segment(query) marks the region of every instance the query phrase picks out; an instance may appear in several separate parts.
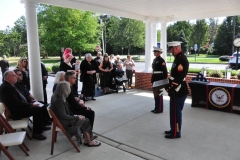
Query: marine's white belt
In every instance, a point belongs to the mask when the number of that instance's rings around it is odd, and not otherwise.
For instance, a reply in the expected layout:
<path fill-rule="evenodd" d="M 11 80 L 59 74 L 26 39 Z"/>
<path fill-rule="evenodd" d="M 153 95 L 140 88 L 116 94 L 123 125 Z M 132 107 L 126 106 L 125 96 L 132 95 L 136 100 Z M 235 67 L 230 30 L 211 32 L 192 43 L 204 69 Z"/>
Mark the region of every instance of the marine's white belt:
<path fill-rule="evenodd" d="M 163 71 L 153 71 L 153 74 L 158 74 L 163 73 Z"/>

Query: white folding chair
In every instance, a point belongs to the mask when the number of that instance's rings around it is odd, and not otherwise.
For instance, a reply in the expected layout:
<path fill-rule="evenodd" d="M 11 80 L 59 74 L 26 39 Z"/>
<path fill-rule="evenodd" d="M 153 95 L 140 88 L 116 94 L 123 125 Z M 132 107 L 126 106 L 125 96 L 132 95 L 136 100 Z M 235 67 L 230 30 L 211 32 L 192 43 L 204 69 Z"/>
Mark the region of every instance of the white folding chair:
<path fill-rule="evenodd" d="M 25 128 L 28 128 L 29 122 L 28 118 L 24 118 L 20 120 L 9 120 L 9 116 L 11 115 L 10 111 L 6 106 L 5 104 L 1 103 L 0 104 L 0 114 L 4 115 L 6 119 L 11 126 L 14 130 L 21 129 L 22 131 L 26 131 Z M 30 135 L 26 132 L 26 136 L 31 140 L 32 139 Z"/>
<path fill-rule="evenodd" d="M 53 154 L 54 146 L 54 142 L 56 142 L 57 137 L 57 133 L 58 131 L 62 131 L 67 138 L 77 151 L 78 152 L 80 152 L 80 150 L 73 140 L 69 136 L 59 120 L 58 119 L 50 108 L 49 109 L 50 105 L 47 109 L 50 117 L 51 118 L 53 119 L 52 130 L 52 135 L 51 150 L 51 155 Z"/>
<path fill-rule="evenodd" d="M 1 134 L 0 137 L 0 150 L 3 151 L 10 160 L 14 160 L 14 158 L 7 149 L 8 149 L 9 145 L 10 146 L 18 145 L 24 153 L 28 156 L 30 155 L 26 152 L 29 151 L 28 147 L 23 143 L 26 133 L 25 131 L 21 132 L 15 132 L 14 130 L 2 114 L 0 114 L 0 117 L 1 127 L 5 134 Z"/>

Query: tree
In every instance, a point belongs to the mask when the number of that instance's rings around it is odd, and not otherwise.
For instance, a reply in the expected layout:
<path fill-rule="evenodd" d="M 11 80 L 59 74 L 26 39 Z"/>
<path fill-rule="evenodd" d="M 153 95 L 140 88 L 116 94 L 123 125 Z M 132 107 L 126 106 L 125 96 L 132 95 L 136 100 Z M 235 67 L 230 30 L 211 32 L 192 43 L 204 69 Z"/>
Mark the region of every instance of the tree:
<path fill-rule="evenodd" d="M 190 46 L 194 46 L 192 45 L 197 44 L 199 49 L 205 44 L 208 39 L 208 33 L 209 27 L 206 22 L 205 19 L 201 19 L 203 20 L 198 20 L 197 19 L 196 24 L 193 25 L 193 31 L 190 38 Z"/>
<path fill-rule="evenodd" d="M 81 11 L 76 9 L 72 9 L 53 6 L 47 5 L 38 5 L 38 13 L 39 33 L 41 48 L 45 48 L 47 54 L 52 55 L 57 55 L 61 47 L 71 47 L 74 53 L 89 52 L 93 52 L 96 45 L 99 44 L 99 30 L 98 17 L 94 13 L 86 11 Z"/>
<path fill-rule="evenodd" d="M 114 16 L 109 19 L 108 36 L 108 43 L 109 43 L 116 49 L 120 49 L 123 47 L 126 49 L 128 49 L 128 54 L 132 53 L 131 52 L 131 48 L 135 47 L 140 48 L 144 48 L 145 40 L 145 25 L 142 21 L 134 20 L 126 18 L 124 18 L 114 17 Z"/>
<path fill-rule="evenodd" d="M 209 23 L 208 21 L 209 27 L 209 44 L 212 44 L 214 42 L 215 36 L 216 36 L 219 25 L 218 24 L 218 18 L 209 18 Z"/>
<path fill-rule="evenodd" d="M 160 42 L 161 40 L 161 30 L 157 30 L 157 42 Z"/>
<path fill-rule="evenodd" d="M 6 31 L 1 31 L 1 34 L 0 35 L 2 39 L 0 42 L 0 52 L 3 54 L 5 54 L 9 56 L 16 56 L 16 51 L 17 51 L 20 44 L 20 40 L 21 36 L 16 32 L 12 31 L 12 30 L 9 26 L 4 30 Z"/>
<path fill-rule="evenodd" d="M 178 39 L 178 34 L 179 36 L 181 29 L 184 32 L 186 40 L 188 41 L 192 32 L 192 27 L 190 23 L 188 22 L 190 21 L 177 21 L 179 22 L 175 22 L 173 25 L 169 25 L 167 28 L 167 39 L 168 43 L 170 41 L 177 41 Z"/>
<path fill-rule="evenodd" d="M 20 34 L 21 38 L 21 39 L 20 43 L 22 44 L 26 44 L 27 42 L 27 33 L 26 24 L 26 20 L 25 16 L 20 16 L 22 17 L 18 18 L 18 20 L 14 22 L 15 26 L 11 29 L 14 31 Z"/>
<path fill-rule="evenodd" d="M 184 30 L 181 30 L 179 36 L 178 35 L 178 40 L 182 42 L 181 44 L 182 52 L 185 54 L 187 54 L 188 50 L 188 42 L 183 31 Z"/>
<path fill-rule="evenodd" d="M 235 17 L 226 17 L 226 18 L 220 26 L 217 33 L 216 38 L 214 42 L 214 51 L 216 54 L 223 55 L 232 55 L 232 51 L 233 33 L 233 18 Z M 236 21 L 236 26 L 240 26 L 240 16 L 237 16 Z M 240 28 L 238 27 L 236 27 L 236 34 L 239 33 L 240 33 Z"/>

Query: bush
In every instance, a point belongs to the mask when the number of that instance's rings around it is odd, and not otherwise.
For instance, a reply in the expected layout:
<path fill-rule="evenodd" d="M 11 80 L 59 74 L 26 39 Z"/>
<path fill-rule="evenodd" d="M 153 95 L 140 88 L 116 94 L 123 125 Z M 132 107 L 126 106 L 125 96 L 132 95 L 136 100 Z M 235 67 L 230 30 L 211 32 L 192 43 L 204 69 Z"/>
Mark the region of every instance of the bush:
<path fill-rule="evenodd" d="M 227 55 L 223 55 L 225 56 L 220 56 L 219 59 L 221 61 L 229 61 L 230 57 Z"/>
<path fill-rule="evenodd" d="M 46 70 L 49 72 L 53 71 L 52 70 L 52 66 L 46 66 Z"/>
<path fill-rule="evenodd" d="M 189 68 L 188 73 L 200 73 L 201 71 L 201 69 L 199 68 Z"/>
<path fill-rule="evenodd" d="M 55 73 L 57 73 L 60 69 L 59 70 L 60 63 L 55 63 L 52 67 L 52 71 Z"/>
<path fill-rule="evenodd" d="M 126 59 L 127 58 L 122 58 L 121 60 L 123 63 Z"/>
<path fill-rule="evenodd" d="M 132 60 L 137 61 L 141 60 L 138 58 L 140 57 L 132 57 Z"/>
<path fill-rule="evenodd" d="M 212 70 L 214 71 L 210 71 L 209 74 L 210 77 L 214 77 L 223 78 L 223 72 L 219 70 Z"/>

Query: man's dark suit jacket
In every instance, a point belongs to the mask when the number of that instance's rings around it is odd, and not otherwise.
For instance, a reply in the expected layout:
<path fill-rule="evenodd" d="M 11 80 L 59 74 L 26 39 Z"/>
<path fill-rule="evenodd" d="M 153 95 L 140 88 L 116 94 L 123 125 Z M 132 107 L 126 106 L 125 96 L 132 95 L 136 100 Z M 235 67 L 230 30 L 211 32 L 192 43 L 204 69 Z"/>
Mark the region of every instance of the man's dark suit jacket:
<path fill-rule="evenodd" d="M 74 92 L 73 94 L 73 89 L 71 86 L 71 92 L 67 98 L 66 99 L 68 103 L 69 104 L 72 111 L 77 110 L 86 110 L 87 108 L 88 107 L 83 107 L 79 105 L 79 104 L 75 99 Z"/>
<path fill-rule="evenodd" d="M 9 69 L 9 65 L 8 61 L 3 59 L 3 60 L 0 61 L 0 65 L 2 74 L 4 74 L 6 70 L 7 71 Z"/>
<path fill-rule="evenodd" d="M 13 120 L 17 120 L 22 118 L 22 112 L 25 112 L 23 111 L 32 105 L 30 103 L 26 103 L 21 101 L 21 98 L 19 94 L 16 90 L 11 84 L 6 81 L 5 81 L 1 84 L 0 89 L 0 97 L 1 102 L 3 102 L 9 109 L 11 113 L 12 118 Z"/>

